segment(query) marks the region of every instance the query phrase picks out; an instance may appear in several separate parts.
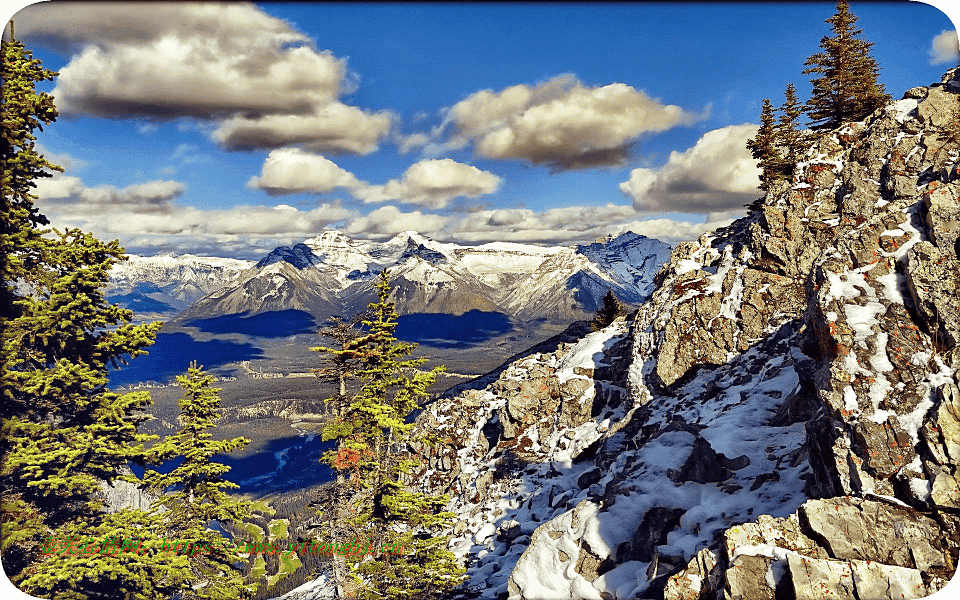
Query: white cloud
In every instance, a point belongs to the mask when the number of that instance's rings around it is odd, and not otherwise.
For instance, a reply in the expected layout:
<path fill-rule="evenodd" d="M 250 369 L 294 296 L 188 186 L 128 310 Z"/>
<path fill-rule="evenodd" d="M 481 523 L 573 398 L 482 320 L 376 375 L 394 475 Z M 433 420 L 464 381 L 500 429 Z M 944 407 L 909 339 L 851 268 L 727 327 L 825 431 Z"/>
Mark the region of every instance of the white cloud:
<path fill-rule="evenodd" d="M 221 147 L 244 150 L 276 148 L 300 143 L 310 149 L 322 152 L 337 153 L 346 152 L 363 155 L 376 151 L 382 138 L 388 135 L 396 116 L 389 111 L 371 112 L 337 102 L 329 102 L 317 107 L 315 111 L 305 115 L 273 114 L 253 118 L 242 116 L 236 116 L 221 122 L 211 136 Z"/>
<path fill-rule="evenodd" d="M 363 217 L 355 219 L 344 229 L 345 233 L 363 238 L 390 236 L 409 230 L 414 230 L 432 237 L 439 237 L 439 233 L 450 218 L 445 216 L 422 213 L 421 211 L 403 212 L 395 206 L 389 205 L 378 208 Z"/>
<path fill-rule="evenodd" d="M 372 185 L 363 181 L 325 157 L 295 148 L 282 148 L 271 152 L 266 159 L 259 177 L 252 177 L 247 183 L 247 187 L 262 189 L 271 195 L 298 193 L 310 193 L 323 194 L 339 188 L 346 189 L 353 197 L 368 203 L 384 202 L 392 200 L 434 208 L 444 208 L 457 197 L 474 198 L 493 193 L 500 187 L 501 179 L 492 173 L 448 159 L 420 161 L 408 168 L 400 179 L 393 179 L 382 185 Z"/>
<path fill-rule="evenodd" d="M 615 83 L 599 87 L 587 87 L 571 75 L 562 75 L 534 86 L 516 85 L 497 92 L 486 90 L 476 92 L 447 110 L 443 129 L 452 124 L 453 133 L 446 141 L 425 147 L 425 154 L 434 154 L 472 142 L 476 153 L 487 158 L 517 159 L 558 169 L 573 169 L 607 165 L 622 165 L 627 159 L 631 145 L 644 133 L 664 131 L 678 125 L 691 123 L 701 118 L 673 105 L 665 105 L 626 84 Z M 420 143 L 423 139 L 415 138 L 412 142 Z"/>
<path fill-rule="evenodd" d="M 233 254 L 251 256 L 274 247 L 311 236 L 330 226 L 341 225 L 358 216 L 358 212 L 333 204 L 324 204 L 310 210 L 302 210 L 283 204 L 272 206 L 236 206 L 225 209 L 208 210 L 184 205 L 176 202 L 186 189 L 185 184 L 174 181 L 152 181 L 119 188 L 108 186 L 87 187 L 78 177 L 59 175 L 38 181 L 36 192 L 40 198 L 36 204 L 56 228 L 78 227 L 103 239 L 119 238 L 128 249 L 150 252 L 173 250 L 182 252 L 209 253 L 220 256 Z"/>
<path fill-rule="evenodd" d="M 448 159 L 428 159 L 416 163 L 406 170 L 401 179 L 393 179 L 383 186 L 372 186 L 364 190 L 359 190 L 357 196 L 369 202 L 376 201 L 395 200 L 439 209 L 447 206 L 456 197 L 476 198 L 496 192 L 501 184 L 501 179 L 492 173 Z"/>
<path fill-rule="evenodd" d="M 117 216 L 117 212 L 135 207 L 138 212 L 165 214 L 169 211 L 172 200 L 182 195 L 186 188 L 184 183 L 168 180 L 156 180 L 120 188 L 106 185 L 88 187 L 76 176 L 56 175 L 52 178 L 38 180 L 35 192 L 41 200 L 58 200 L 53 206 L 56 213 L 65 210 L 83 212 L 87 210 L 104 213 L 100 216 L 111 218 Z"/>
<path fill-rule="evenodd" d="M 447 224 L 443 232 L 447 238 L 467 243 L 479 243 L 495 241 L 505 241 L 556 244 L 588 243 L 593 240 L 611 233 L 615 235 L 629 231 L 671 243 L 696 238 L 702 233 L 730 223 L 740 214 L 709 215 L 705 222 L 695 223 L 664 218 L 644 220 L 636 218 L 637 214 L 632 206 L 608 204 L 604 206 L 576 206 L 550 209 L 538 212 L 527 209 L 497 209 L 472 213 Z"/>
<path fill-rule="evenodd" d="M 690 148 L 683 152 L 672 152 L 667 163 L 659 169 L 638 168 L 633 170 L 629 180 L 620 184 L 620 190 L 633 200 L 634 208 L 644 212 L 680 212 L 704 214 L 739 209 L 761 195 L 757 190 L 760 172 L 746 147 L 746 141 L 756 135 L 757 126 L 750 124 L 728 126 L 707 132 Z"/>
<path fill-rule="evenodd" d="M 226 120 L 214 131 L 214 139 L 228 149 L 275 148 L 297 142 L 328 152 L 370 153 L 377 149 L 379 140 L 388 135 L 394 118 L 393 113 L 364 111 L 339 102 L 340 95 L 353 89 L 357 80 L 347 70 L 345 60 L 314 48 L 309 37 L 250 3 L 89 3 L 34 4 L 17 15 L 17 30 L 21 37 L 74 53 L 69 63 L 61 69 L 53 94 L 62 115 L 79 114 L 112 118 L 145 117 L 153 121 L 186 117 L 212 121 Z M 147 124 L 140 130 L 147 134 L 151 129 Z"/>
<path fill-rule="evenodd" d="M 945 30 L 933 38 L 930 53 L 930 64 L 934 65 L 946 63 L 955 64 L 960 63 L 960 41 L 956 30 Z"/>
<path fill-rule="evenodd" d="M 264 189 L 269 195 L 276 195 L 302 192 L 323 193 L 339 188 L 356 189 L 365 185 L 350 173 L 323 156 L 306 152 L 296 148 L 283 148 L 272 151 L 266 158 L 259 177 L 252 177 L 247 183 L 247 187 Z"/>

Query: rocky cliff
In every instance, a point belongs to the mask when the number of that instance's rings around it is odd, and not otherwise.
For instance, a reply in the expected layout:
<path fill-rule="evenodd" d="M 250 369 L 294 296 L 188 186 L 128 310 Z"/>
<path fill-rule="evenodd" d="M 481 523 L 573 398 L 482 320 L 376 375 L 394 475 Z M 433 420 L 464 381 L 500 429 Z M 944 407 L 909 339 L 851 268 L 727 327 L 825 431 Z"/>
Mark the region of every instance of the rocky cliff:
<path fill-rule="evenodd" d="M 960 68 L 932 86 L 915 88 L 868 118 L 819 137 L 790 181 L 768 192 L 761 209 L 727 227 L 677 247 L 656 278 L 657 290 L 633 317 L 571 343 L 558 343 L 508 365 L 487 387 L 469 386 L 428 406 L 418 417 L 419 425 L 447 436 L 441 447 L 416 448 L 428 461 L 414 481 L 432 492 L 448 492 L 457 516 L 452 547 L 469 565 L 465 596 L 518 600 L 658 598 L 672 599 L 917 598 L 940 590 L 955 572 L 960 548 L 960 389 L 960 100 Z"/>

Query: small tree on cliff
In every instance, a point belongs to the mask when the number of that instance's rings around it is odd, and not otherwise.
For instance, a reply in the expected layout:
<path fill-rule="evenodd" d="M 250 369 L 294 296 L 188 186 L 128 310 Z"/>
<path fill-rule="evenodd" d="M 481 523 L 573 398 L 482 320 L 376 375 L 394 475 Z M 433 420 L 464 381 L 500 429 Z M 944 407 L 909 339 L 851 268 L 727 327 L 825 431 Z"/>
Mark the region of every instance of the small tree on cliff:
<path fill-rule="evenodd" d="M 869 53 L 872 43 L 856 37 L 862 35 L 862 29 L 854 27 L 858 19 L 850 10 L 847 0 L 839 0 L 834 15 L 824 22 L 830 23 L 834 36 L 822 38 L 820 44 L 823 51 L 809 57 L 805 63 L 810 68 L 804 69 L 803 74 L 818 74 L 812 81 L 812 94 L 806 105 L 806 111 L 813 129 L 829 129 L 838 127 L 844 122 L 861 120 L 890 100 L 890 95 L 885 92 L 884 86 L 878 83 L 879 66 Z"/>
<path fill-rule="evenodd" d="M 610 288 L 602 300 L 602 306 L 598 309 L 594 318 L 591 324 L 594 331 L 597 331 L 609 325 L 618 317 L 624 315 L 624 310 L 623 306 Z"/>
<path fill-rule="evenodd" d="M 428 372 L 419 370 L 426 358 L 407 358 L 417 345 L 397 340 L 393 335 L 398 317 L 390 296 L 389 274 L 384 270 L 377 281 L 377 300 L 369 305 L 368 317 L 362 321 L 367 333 L 349 342 L 344 350 L 318 348 L 322 352 L 346 352 L 359 359 L 359 368 L 354 372 L 362 386 L 344 405 L 339 415 L 324 426 L 323 440 L 337 440 L 337 447 L 323 457 L 338 472 L 338 482 L 350 488 L 350 517 L 339 517 L 337 507 L 329 507 L 326 512 L 333 512 L 330 525 L 357 538 L 361 545 L 380 549 L 385 545 L 403 549 L 398 555 L 380 555 L 374 560 L 364 560 L 365 556 L 340 558 L 349 563 L 350 583 L 358 598 L 429 598 L 460 583 L 464 570 L 446 548 L 446 538 L 435 534 L 450 525 L 453 514 L 442 511 L 449 498 L 408 491 L 405 486 L 418 460 L 406 450 L 410 443 L 429 444 L 435 441 L 426 436 L 413 440 L 413 424 L 406 421 L 444 367 L 437 367 Z"/>
<path fill-rule="evenodd" d="M 747 147 L 751 152 L 752 157 L 758 160 L 757 166 L 761 169 L 759 189 L 766 192 L 772 183 L 782 178 L 782 170 L 783 158 L 777 146 L 777 131 L 775 117 L 770 99 L 764 99 L 761 112 L 761 124 L 756 137 L 748 140 Z"/>
<path fill-rule="evenodd" d="M 780 172 L 783 179 L 791 181 L 796 166 L 808 149 L 808 145 L 799 127 L 799 120 L 802 113 L 802 107 L 797 98 L 795 84 L 789 83 L 785 91 L 785 102 L 779 109 L 780 115 L 775 131 L 776 143 L 784 152 L 781 163 Z"/>

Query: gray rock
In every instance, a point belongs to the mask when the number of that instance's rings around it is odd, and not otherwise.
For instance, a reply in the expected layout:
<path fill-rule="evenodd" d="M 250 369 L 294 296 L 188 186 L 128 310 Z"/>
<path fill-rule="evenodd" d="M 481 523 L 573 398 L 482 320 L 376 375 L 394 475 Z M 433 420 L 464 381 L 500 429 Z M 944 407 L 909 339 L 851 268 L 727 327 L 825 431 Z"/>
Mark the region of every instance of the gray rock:
<path fill-rule="evenodd" d="M 944 567 L 947 563 L 943 551 L 932 545 L 933 540 L 939 539 L 939 528 L 936 522 L 909 509 L 863 499 L 836 498 L 827 500 L 809 500 L 800 509 L 801 521 L 805 521 L 813 532 L 820 537 L 832 558 L 866 560 L 927 571 L 935 567 Z"/>
<path fill-rule="evenodd" d="M 714 551 L 704 547 L 689 562 L 684 569 L 671 576 L 666 583 L 663 594 L 664 600 L 713 600 L 716 596 L 717 591 L 723 586 L 723 564 Z"/>
<path fill-rule="evenodd" d="M 949 255 L 953 253 L 954 257 L 960 259 L 960 246 L 958 240 L 960 236 L 960 182 L 936 185 L 923 194 L 923 199 L 926 210 L 926 223 L 935 244 L 941 251 Z"/>
<path fill-rule="evenodd" d="M 724 600 L 775 600 L 775 588 L 771 587 L 767 580 L 767 572 L 770 567 L 771 559 L 760 556 L 740 555 L 733 560 L 731 567 L 727 572 L 724 594 Z"/>
<path fill-rule="evenodd" d="M 580 489 L 585 489 L 600 481 L 602 477 L 602 472 L 600 468 L 594 467 L 584 472 L 578 477 L 577 484 Z"/>

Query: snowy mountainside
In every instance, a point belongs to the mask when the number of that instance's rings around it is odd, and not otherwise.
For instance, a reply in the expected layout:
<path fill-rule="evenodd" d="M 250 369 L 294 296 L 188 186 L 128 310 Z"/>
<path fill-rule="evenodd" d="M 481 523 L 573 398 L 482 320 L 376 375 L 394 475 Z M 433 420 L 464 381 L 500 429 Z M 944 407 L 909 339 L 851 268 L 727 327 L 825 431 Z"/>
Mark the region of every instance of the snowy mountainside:
<path fill-rule="evenodd" d="M 761 209 L 731 225 L 678 246 L 657 278 L 658 288 L 631 318 L 554 350 L 527 356 L 502 369 L 499 378 L 483 389 L 460 389 L 428 406 L 418 418 L 418 427 L 447 436 L 440 448 L 415 448 L 426 464 L 415 480 L 423 490 L 449 493 L 456 518 L 450 546 L 468 565 L 467 592 L 484 599 L 587 599 L 844 598 L 848 600 L 918 598 L 938 591 L 955 573 L 960 550 L 960 312 L 960 68 L 948 72 L 939 84 L 907 90 L 905 98 L 817 140 L 790 181 L 771 188 Z"/>
<path fill-rule="evenodd" d="M 245 270 L 253 266 L 255 262 L 231 258 L 205 257 L 189 255 L 162 254 L 154 256 L 128 255 L 128 260 L 115 264 L 110 273 L 110 281 L 106 291 L 110 299 L 134 310 L 139 315 L 170 316 L 179 312 L 197 300 L 233 281 Z"/>
<path fill-rule="evenodd" d="M 638 302 L 650 292 L 653 276 L 670 251 L 666 244 L 630 233 L 582 247 L 550 247 L 498 242 L 470 247 L 438 242 L 410 230 L 382 243 L 353 240 L 338 231 L 329 231 L 291 247 L 279 247 L 230 285 L 196 302 L 182 317 L 199 318 L 239 312 L 254 314 L 271 310 L 296 309 L 324 317 L 334 314 L 351 314 L 362 310 L 375 294 L 374 279 L 382 269 L 390 269 L 394 288 L 393 297 L 400 313 L 442 313 L 458 315 L 474 310 L 489 313 L 502 313 L 524 321 L 541 318 L 559 322 L 579 319 L 595 310 L 609 288 L 626 302 Z"/>

